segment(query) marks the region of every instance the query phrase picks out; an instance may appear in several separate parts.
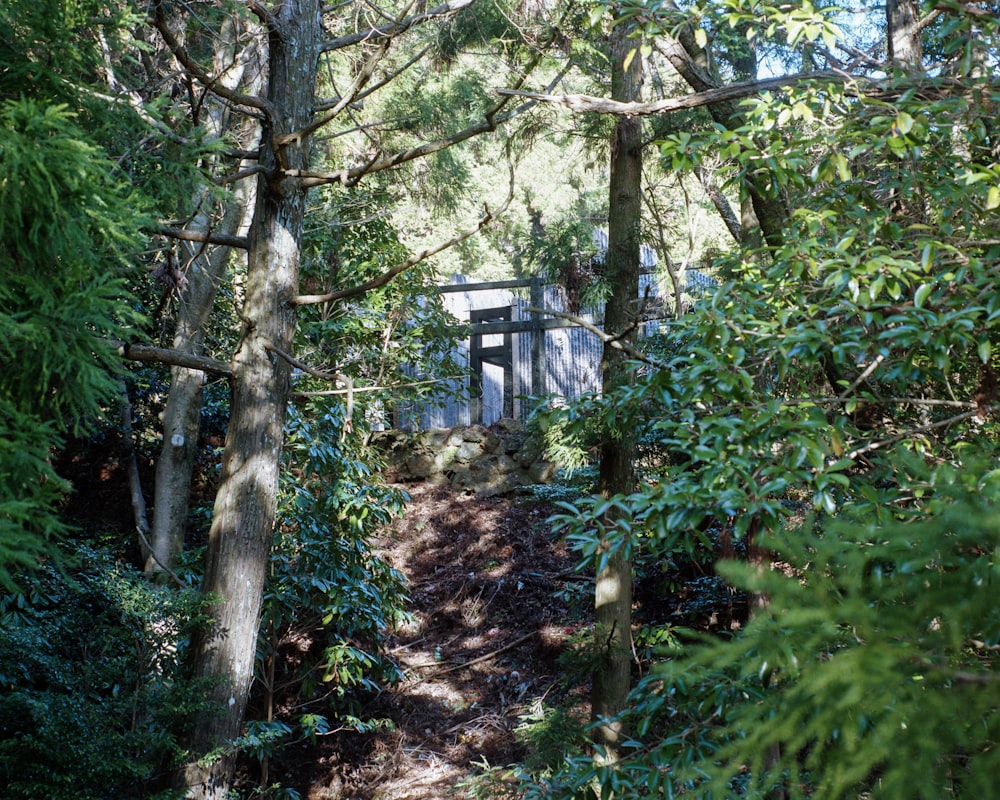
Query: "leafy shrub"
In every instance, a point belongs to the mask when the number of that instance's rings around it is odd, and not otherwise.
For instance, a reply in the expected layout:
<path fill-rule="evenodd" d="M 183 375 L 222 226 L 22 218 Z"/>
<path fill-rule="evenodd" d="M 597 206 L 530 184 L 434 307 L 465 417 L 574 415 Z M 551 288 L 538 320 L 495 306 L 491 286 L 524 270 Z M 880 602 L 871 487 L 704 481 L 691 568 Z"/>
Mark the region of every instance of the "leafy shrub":
<path fill-rule="evenodd" d="M 292 412 L 286 428 L 285 468 L 271 571 L 265 592 L 261 639 L 258 646 L 258 676 L 262 686 L 273 692 L 278 682 L 293 686 L 298 705 L 318 702 L 345 727 L 364 727 L 368 722 L 360 718 L 362 696 L 399 677 L 399 669 L 378 650 L 382 633 L 402 618 L 405 595 L 403 576 L 373 552 L 373 539 L 402 509 L 406 495 L 381 482 L 371 468 L 359 434 L 341 436 L 344 424 L 344 407 L 326 397 L 310 402 L 309 413 Z M 304 737 L 319 735 L 314 713 L 298 721 Z M 324 716 L 319 724 L 327 730 L 331 727 Z"/>
<path fill-rule="evenodd" d="M 550 782 L 529 792 L 529 796 L 569 797 L 593 784 L 630 796 L 640 791 L 667 797 L 689 793 L 701 798 L 766 798 L 778 787 L 791 798 L 904 800 L 991 797 L 1000 763 L 1000 685 L 995 658 L 1000 649 L 1000 615 L 995 600 L 1000 544 L 1000 471 L 972 463 L 928 470 L 910 458 L 900 467 L 921 480 L 930 515 L 905 515 L 885 524 L 847 512 L 835 521 L 817 519 L 798 528 L 769 536 L 765 542 L 783 564 L 779 571 L 730 561 L 721 570 L 736 586 L 770 600 L 738 635 L 722 640 L 708 638 L 663 662 L 633 691 L 627 720 L 635 734 L 616 767 L 601 766 L 581 754 Z"/>
<path fill-rule="evenodd" d="M 141 576 L 116 563 L 104 552 L 81 546 L 74 556 L 80 566 L 67 574 L 47 565 L 22 581 L 22 592 L 0 597 L 0 686 L 0 783 L 8 800 L 46 798 L 50 800 L 153 796 L 182 747 L 177 735 L 198 707 L 200 692 L 183 676 L 184 647 L 200 619 L 197 595 L 148 585 Z"/>

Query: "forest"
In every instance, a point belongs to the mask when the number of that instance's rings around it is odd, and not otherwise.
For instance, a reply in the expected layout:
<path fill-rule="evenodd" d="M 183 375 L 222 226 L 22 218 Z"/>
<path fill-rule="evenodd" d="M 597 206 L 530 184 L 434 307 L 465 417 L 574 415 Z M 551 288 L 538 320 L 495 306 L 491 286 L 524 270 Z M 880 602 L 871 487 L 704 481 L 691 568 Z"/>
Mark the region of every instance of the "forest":
<path fill-rule="evenodd" d="M 387 798 L 894 800 L 994 798 L 1000 766 L 1000 2 L 986 0 L 452 0 L 3 0 L 0 20 L 0 800 Z M 435 434 L 453 453 L 485 441 L 510 462 L 552 464 L 535 483 L 488 494 L 404 477 L 386 446 L 401 410 L 459 401 L 454 386 L 476 388 L 461 348 L 472 329 L 449 313 L 440 287 L 457 274 L 503 286 L 531 278 L 557 288 L 564 307 L 528 309 L 534 319 L 584 330 L 600 343 L 599 385 L 578 396 L 520 396 L 521 418 Z"/>

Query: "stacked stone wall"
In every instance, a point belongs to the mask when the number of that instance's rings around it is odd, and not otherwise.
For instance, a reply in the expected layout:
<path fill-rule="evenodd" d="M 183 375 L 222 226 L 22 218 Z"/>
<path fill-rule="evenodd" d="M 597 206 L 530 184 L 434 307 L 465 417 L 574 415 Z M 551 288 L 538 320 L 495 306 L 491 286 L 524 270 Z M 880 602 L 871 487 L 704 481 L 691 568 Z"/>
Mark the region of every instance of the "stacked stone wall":
<path fill-rule="evenodd" d="M 385 456 L 387 463 L 387 478 L 399 482 L 422 481 L 449 485 L 485 496 L 505 494 L 524 486 L 548 482 L 556 471 L 557 465 L 545 459 L 541 444 L 525 432 L 520 424 L 511 419 L 501 419 L 496 425 L 488 427 L 477 425 L 447 429 L 431 429 L 417 432 L 391 430 L 374 433 L 372 442 Z"/>

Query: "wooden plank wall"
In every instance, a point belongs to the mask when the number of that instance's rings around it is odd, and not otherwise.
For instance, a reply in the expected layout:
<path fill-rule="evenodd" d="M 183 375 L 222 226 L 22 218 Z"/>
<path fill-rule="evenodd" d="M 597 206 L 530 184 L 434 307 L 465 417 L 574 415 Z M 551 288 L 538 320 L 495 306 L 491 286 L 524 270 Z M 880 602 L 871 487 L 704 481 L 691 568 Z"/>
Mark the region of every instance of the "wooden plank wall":
<path fill-rule="evenodd" d="M 532 333 L 526 330 L 511 333 L 513 354 L 513 417 L 523 419 L 531 412 L 532 403 L 527 397 L 553 396 L 569 401 L 582 395 L 600 390 L 601 380 L 600 366 L 603 344 L 594 333 L 548 316 L 543 323 L 551 328 Z M 447 428 L 479 422 L 489 426 L 504 416 L 504 372 L 501 367 L 484 364 L 482 370 L 481 419 L 476 419 L 470 408 L 469 379 L 452 381 L 451 388 L 457 398 L 437 407 L 412 407 L 396 409 L 394 425 L 403 429 Z M 473 284 L 466 276 L 454 275 L 451 286 L 440 287 L 446 307 L 460 322 L 468 322 L 472 312 L 498 308 L 511 308 L 512 327 L 527 327 L 537 316 L 526 311 L 533 304 L 525 281 L 502 281 L 485 284 Z M 559 286 L 543 286 L 541 290 L 542 307 L 558 311 L 566 311 L 565 295 Z M 533 349 L 533 336 L 544 337 L 544 386 L 535 387 L 539 363 L 538 338 Z M 658 295 L 654 274 L 640 276 L 640 297 Z M 464 366 L 469 366 L 470 340 L 459 342 L 456 360 Z M 482 347 L 501 345 L 503 334 L 483 335 Z M 579 315 L 600 320 L 600 309 L 583 309 Z M 659 323 L 652 321 L 645 325 L 645 334 L 654 333 Z M 539 295 L 536 288 L 534 306 L 538 306 Z"/>

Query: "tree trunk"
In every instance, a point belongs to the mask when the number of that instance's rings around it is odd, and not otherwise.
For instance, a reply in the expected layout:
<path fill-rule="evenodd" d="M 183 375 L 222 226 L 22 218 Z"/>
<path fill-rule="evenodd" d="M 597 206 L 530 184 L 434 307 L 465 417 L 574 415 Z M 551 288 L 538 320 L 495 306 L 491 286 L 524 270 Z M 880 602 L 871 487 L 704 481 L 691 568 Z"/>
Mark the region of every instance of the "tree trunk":
<path fill-rule="evenodd" d="M 307 140 L 292 137 L 276 151 L 277 138 L 303 128 L 310 120 L 317 69 L 320 23 L 318 0 L 287 0 L 275 5 L 270 18 L 267 98 L 271 107 L 262 137 L 260 162 L 267 170 L 259 177 L 254 217 L 251 225 L 242 337 L 233 361 L 232 402 L 221 475 L 209 540 L 203 592 L 219 599 L 213 609 L 214 629 L 194 644 L 195 676 L 217 682 L 209 697 L 217 705 L 195 721 L 191 751 L 194 759 L 216 750 L 239 735 L 253 671 L 263 588 L 274 527 L 284 420 L 289 390 L 290 366 L 277 353 L 291 353 L 296 321 L 293 299 L 297 294 L 306 192 L 299 183 L 283 177 L 278 167 L 301 170 L 307 167 Z M 203 766 L 194 761 L 182 768 L 178 777 L 193 798 L 219 800 L 226 796 L 232 776 L 233 757 L 226 753 Z"/>
<path fill-rule="evenodd" d="M 611 147 L 608 244 L 605 268 L 611 294 L 605 307 L 605 331 L 610 334 L 631 337 L 636 318 L 640 261 L 641 171 L 641 120 L 624 116 L 617 119 Z M 631 646 L 632 562 L 623 549 L 617 548 L 597 575 L 595 593 L 595 636 L 598 649 L 592 688 L 592 715 L 596 723 L 595 743 L 603 747 L 603 759 L 614 762 L 623 735 L 622 724 L 614 719 L 624 708 L 630 685 Z M 606 429 L 600 447 L 600 491 L 605 498 L 634 490 L 634 436 L 628 430 Z M 638 52 L 638 40 L 627 38 L 629 27 L 621 23 L 612 32 L 612 99 L 631 102 L 639 99 L 642 59 Z M 605 343 L 602 362 L 602 391 L 606 397 L 633 377 L 626 364 L 627 356 L 620 350 Z"/>
<path fill-rule="evenodd" d="M 152 551 L 147 553 L 145 568 L 147 575 L 173 570 L 182 551 L 189 506 L 190 491 L 200 429 L 203 371 L 174 366 L 171 372 L 171 384 L 163 416 L 163 445 L 157 462 L 151 542 Z M 212 310 L 219 285 L 224 278 L 231 249 L 181 241 L 180 247 L 188 267 L 185 273 L 187 285 L 181 292 L 173 348 L 180 352 L 196 355 L 202 354 L 204 330 Z M 186 230 L 234 235 L 244 225 L 252 199 L 248 180 L 236 184 L 227 200 L 226 210 L 219 224 L 213 226 L 211 194 L 203 188 L 196 200 L 199 210 Z M 224 75 L 222 82 L 226 87 L 254 94 L 260 92 L 261 74 L 256 37 L 251 37 L 249 50 L 234 58 L 233 47 L 220 49 L 215 58 L 215 72 Z M 258 137 L 257 125 L 241 115 L 235 118 L 226 106 L 208 95 L 199 119 L 211 138 L 219 139 L 227 134 L 237 134 L 249 151 Z M 232 25 L 225 25 L 220 40 L 235 43 L 237 39 Z"/>
<path fill-rule="evenodd" d="M 783 198 L 775 195 L 769 184 L 769 176 L 748 172 L 743 179 L 743 194 L 741 231 L 744 245 L 755 246 L 761 235 L 768 246 L 778 248 L 783 242 L 783 229 L 790 213 Z M 697 41 L 692 26 L 688 24 L 678 27 L 674 35 L 665 35 L 658 44 L 661 51 L 671 64 L 694 91 L 699 92 L 718 87 L 718 81 L 704 68 L 711 60 Z M 713 103 L 707 108 L 714 121 L 728 130 L 736 130 L 745 124 L 745 118 L 736 100 Z M 737 68 L 745 71 L 755 67 L 756 61 L 750 50 L 738 61 Z M 670 0 L 669 6 L 680 15 L 680 8 Z"/>
<path fill-rule="evenodd" d="M 919 26 L 920 14 L 920 4 L 918 0 L 887 0 L 886 9 L 888 58 L 893 67 L 908 72 L 919 72 L 922 67 L 923 52 Z"/>
<path fill-rule="evenodd" d="M 151 543 L 152 551 L 146 559 L 145 568 L 148 575 L 175 568 L 178 557 L 182 551 L 190 498 L 190 490 L 200 428 L 202 388 L 205 377 L 203 371 L 174 366 L 171 371 L 171 383 L 163 416 L 163 445 L 157 462 Z M 208 254 L 196 252 L 197 245 L 181 243 L 191 262 L 186 274 L 187 285 L 181 295 L 173 347 L 177 351 L 194 355 L 202 354 L 204 328 L 213 307 L 218 286 L 225 276 L 230 247 L 216 247 Z M 230 200 L 226 215 L 216 232 L 235 234 L 244 214 L 247 198 L 241 182 Z M 208 214 L 201 213 L 187 229 L 208 232 Z"/>

